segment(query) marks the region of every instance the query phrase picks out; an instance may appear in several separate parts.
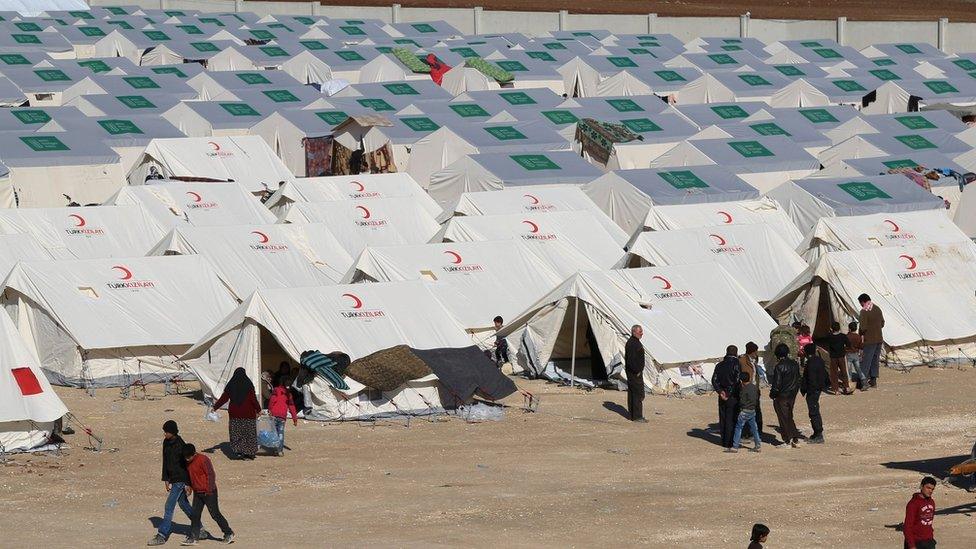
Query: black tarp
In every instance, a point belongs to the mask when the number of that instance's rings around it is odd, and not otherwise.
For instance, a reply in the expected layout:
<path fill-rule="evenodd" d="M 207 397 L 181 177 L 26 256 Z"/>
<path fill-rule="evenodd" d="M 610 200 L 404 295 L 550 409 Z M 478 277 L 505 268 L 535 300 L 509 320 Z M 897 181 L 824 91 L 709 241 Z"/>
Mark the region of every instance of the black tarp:
<path fill-rule="evenodd" d="M 462 348 L 444 348 L 424 350 L 411 349 L 412 353 L 425 362 L 438 378 L 440 382 L 449 393 L 463 403 L 467 401 L 475 394 L 487 399 L 498 400 L 508 396 L 517 391 L 514 382 L 500 371 L 493 361 L 487 358 L 482 350 L 475 346 Z"/>

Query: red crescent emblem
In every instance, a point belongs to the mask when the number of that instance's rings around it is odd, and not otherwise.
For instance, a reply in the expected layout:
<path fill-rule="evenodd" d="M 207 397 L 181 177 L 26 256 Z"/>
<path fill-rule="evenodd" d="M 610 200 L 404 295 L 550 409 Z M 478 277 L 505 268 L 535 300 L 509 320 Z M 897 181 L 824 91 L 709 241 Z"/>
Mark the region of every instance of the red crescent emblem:
<path fill-rule="evenodd" d="M 268 242 L 269 241 L 269 237 L 264 233 L 260 231 L 251 231 L 251 234 L 257 235 L 259 240 L 259 243 L 264 244 Z"/>
<path fill-rule="evenodd" d="M 907 268 L 907 270 L 912 270 L 916 269 L 917 265 L 917 264 L 916 260 L 912 257 L 908 255 L 900 255 L 899 258 L 902 258 L 908 260 L 909 264 Z"/>
<path fill-rule="evenodd" d="M 539 204 L 539 199 L 533 195 L 529 194 L 522 195 L 529 199 L 533 205 Z"/>
<path fill-rule="evenodd" d="M 123 266 L 117 265 L 112 267 L 113 270 L 119 270 L 122 274 L 119 280 L 127 280 L 131 279 L 133 275 L 131 271 Z"/>
<path fill-rule="evenodd" d="M 661 276 L 652 276 L 652 279 L 656 279 L 662 282 L 663 284 L 662 289 L 667 290 L 672 288 L 672 286 L 670 282 L 665 278 Z"/>
<path fill-rule="evenodd" d="M 220 145 L 217 143 L 212 141 L 207 143 L 212 147 L 214 151 L 219 151 L 220 149 Z"/>
<path fill-rule="evenodd" d="M 522 221 L 523 224 L 527 224 L 531 227 L 530 230 L 531 233 L 537 233 L 539 229 L 538 225 L 535 223 L 531 221 L 525 220 Z"/>
<path fill-rule="evenodd" d="M 714 234 L 710 234 L 709 236 L 715 239 L 719 246 L 725 246 L 726 244 L 726 240 L 722 237 L 720 235 Z"/>
<path fill-rule="evenodd" d="M 727 212 L 723 211 L 718 211 L 717 213 L 725 218 L 724 224 L 730 224 L 734 221 L 733 220 L 732 216 Z"/>
<path fill-rule="evenodd" d="M 356 296 L 352 294 L 347 293 L 342 295 L 342 297 L 347 297 L 353 300 L 353 309 L 360 309 L 363 305 L 362 300 Z"/>
<path fill-rule="evenodd" d="M 364 185 L 361 183 L 357 181 L 352 181 L 349 183 L 355 187 L 356 187 L 357 192 L 363 192 L 364 190 Z"/>
<path fill-rule="evenodd" d="M 85 219 L 81 216 L 77 214 L 69 214 L 69 217 L 77 219 L 76 220 L 75 228 L 76 227 L 83 227 L 87 224 L 86 223 Z"/>
<path fill-rule="evenodd" d="M 443 253 L 453 256 L 454 259 L 452 261 L 453 264 L 459 264 L 463 261 L 462 260 L 461 256 L 455 252 L 451 251 L 446 251 Z"/>
<path fill-rule="evenodd" d="M 362 218 L 364 219 L 368 219 L 372 216 L 371 215 L 370 211 L 364 206 L 357 206 L 355 207 L 363 212 Z"/>
<path fill-rule="evenodd" d="M 193 202 L 198 203 L 202 201 L 202 198 L 200 194 L 196 192 L 191 191 L 187 191 L 186 194 L 192 198 Z"/>
<path fill-rule="evenodd" d="M 899 232 L 900 228 L 899 227 L 896 223 L 891 220 L 887 219 L 886 219 L 882 222 L 890 224 L 892 228 L 892 232 Z"/>

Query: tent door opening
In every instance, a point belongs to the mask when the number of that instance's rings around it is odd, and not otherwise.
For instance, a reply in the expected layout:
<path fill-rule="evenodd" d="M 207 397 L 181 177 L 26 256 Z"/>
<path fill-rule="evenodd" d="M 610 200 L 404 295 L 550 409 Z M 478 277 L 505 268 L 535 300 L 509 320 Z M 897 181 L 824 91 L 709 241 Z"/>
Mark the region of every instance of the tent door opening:
<path fill-rule="evenodd" d="M 574 351 L 575 351 L 575 376 L 582 379 L 601 381 L 608 379 L 607 371 L 601 355 L 596 337 L 592 330 L 587 312 L 585 303 L 580 302 L 575 298 L 570 298 L 567 308 L 560 327 L 551 357 L 556 366 L 567 373 L 571 373 Z M 575 317 L 575 350 L 573 345 L 574 337 L 574 315 Z M 578 310 L 575 315 L 574 310 L 578 303 Z"/>

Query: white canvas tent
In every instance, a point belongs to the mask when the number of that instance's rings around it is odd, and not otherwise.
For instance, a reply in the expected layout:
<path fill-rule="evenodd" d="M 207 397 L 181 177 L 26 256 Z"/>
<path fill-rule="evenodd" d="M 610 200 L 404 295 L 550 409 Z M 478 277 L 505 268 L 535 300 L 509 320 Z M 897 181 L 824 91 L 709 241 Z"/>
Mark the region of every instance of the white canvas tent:
<path fill-rule="evenodd" d="M 976 338 L 976 318 L 972 313 L 976 305 L 976 255 L 970 242 L 965 243 L 904 247 L 889 247 L 833 252 L 824 255 L 769 304 L 769 311 L 783 322 L 791 318 L 803 318 L 816 334 L 825 334 L 833 320 L 844 324 L 857 317 L 860 307 L 856 298 L 862 293 L 867 293 L 885 316 L 884 339 L 888 348 L 887 365 L 899 367 L 937 363 L 941 361 L 960 361 L 971 364 Z"/>
<path fill-rule="evenodd" d="M 302 352 L 312 350 L 345 352 L 353 360 L 402 343 L 418 349 L 467 347 L 471 344 L 470 337 L 433 294 L 419 280 L 393 283 L 363 284 L 295 289 L 259 290 L 212 328 L 184 357 L 200 380 L 205 395 L 213 398 L 220 393 L 236 367 L 243 367 L 252 379 L 259 379 L 261 371 L 276 369 L 281 360 L 298 361 Z M 443 407 L 436 376 L 430 375 L 407 383 L 393 391 L 380 394 L 349 378 L 344 379 L 350 388 L 340 392 L 319 377 L 306 387 L 305 402 L 313 419 L 332 420 L 362 419 L 383 414 L 428 413 Z"/>
<path fill-rule="evenodd" d="M 840 217 L 822 217 L 797 249 L 801 256 L 811 264 L 828 252 L 884 247 L 922 246 L 932 244 L 945 244 L 966 241 L 969 237 L 949 219 L 944 210 L 924 210 L 918 211 L 885 213 Z"/>
<path fill-rule="evenodd" d="M 779 235 L 792 246 L 799 244 L 803 235 L 781 206 L 774 200 L 766 198 L 755 200 L 742 200 L 738 201 L 664 205 L 652 207 L 644 222 L 645 229 L 658 231 L 688 228 L 743 224 L 767 224 L 773 227 Z"/>
<path fill-rule="evenodd" d="M 769 225 L 756 224 L 703 227 L 699 228 L 642 232 L 628 249 L 634 263 L 644 266 L 659 266 L 715 263 L 725 268 L 759 304 L 765 303 L 775 296 L 807 268 L 807 264 L 793 249 L 792 245 L 778 235 L 776 230 Z"/>
<path fill-rule="evenodd" d="M 259 289 L 330 285 L 340 280 L 353 260 L 323 224 L 303 224 L 243 225 L 212 227 L 179 227 L 163 237 L 147 255 L 182 255 L 199 254 L 207 259 L 224 282 L 237 296 L 246 296 Z"/>
<path fill-rule="evenodd" d="M 499 333 L 517 345 L 519 364 L 533 375 L 565 380 L 568 376 L 591 378 L 602 369 L 612 379 L 625 376 L 623 368 L 624 347 L 634 323 L 642 325 L 645 334 L 641 342 L 647 352 L 643 376 L 645 387 L 668 393 L 708 387 L 713 365 L 723 356 L 730 341 L 764 341 L 775 324 L 739 283 L 720 266 L 701 264 L 577 273 L 544 297 Z"/>
<path fill-rule="evenodd" d="M 82 387 L 121 386 L 186 378 L 186 364 L 176 358 L 235 306 L 237 301 L 203 258 L 190 256 L 27 262 L 18 263 L 4 283 L 4 306 L 30 348 L 37 353 L 46 376 L 55 384 Z"/>
<path fill-rule="evenodd" d="M 5 278 L 19 261 L 33 261 L 54 259 L 38 240 L 29 234 L 15 233 L 11 234 L 0 234 L 0 277 Z"/>
<path fill-rule="evenodd" d="M 134 206 L 101 206 L 81 208 L 44 208 L 0 209 L 0 234 L 27 234 L 32 236 L 53 259 L 89 259 L 115 257 L 138 257 L 146 254 L 163 235 L 163 228 L 140 207 Z"/>
<path fill-rule="evenodd" d="M 68 410 L 53 390 L 41 371 L 36 354 L 29 349 L 6 314 L 0 314 L 0 455 L 10 452 L 27 451 L 42 445 L 48 441 L 56 420 L 67 414 Z"/>
<path fill-rule="evenodd" d="M 600 269 L 616 268 L 622 264 L 624 254 L 622 243 L 616 241 L 589 211 L 563 211 L 546 213 L 469 216 L 455 217 L 447 223 L 441 235 L 444 242 L 459 242 L 519 239 L 541 249 L 553 248 L 553 251 L 538 252 L 544 254 L 560 253 L 567 248 L 573 251 L 573 255 L 585 257 Z"/>
<path fill-rule="evenodd" d="M 327 202 L 341 200 L 366 200 L 388 198 L 409 198 L 416 201 L 432 216 L 436 217 L 441 214 L 442 209 L 420 186 L 408 173 L 399 172 L 384 174 L 365 174 L 295 179 L 281 186 L 266 202 L 266 207 L 279 217 L 285 217 L 288 209 L 296 202 Z"/>
<path fill-rule="evenodd" d="M 672 204 L 733 201 L 759 198 L 759 192 L 736 175 L 717 165 L 704 165 L 675 170 L 669 169 L 649 169 L 617 170 L 609 172 L 587 184 L 581 186 L 581 190 L 629 235 L 643 228 L 645 219 L 652 206 Z"/>
<path fill-rule="evenodd" d="M 800 230 L 806 232 L 813 228 L 821 217 L 854 216 L 885 212 L 902 212 L 922 210 L 936 210 L 944 208 L 944 202 L 900 174 L 891 174 L 869 177 L 847 178 L 812 178 L 800 179 L 787 183 L 767 194 L 779 203 Z"/>
<path fill-rule="evenodd" d="M 250 192 L 274 191 L 282 183 L 294 178 L 281 161 L 259 136 L 224 136 L 226 137 L 155 139 L 149 143 L 143 155 L 128 174 L 128 179 L 131 185 L 142 185 L 153 167 L 166 178 L 182 178 L 239 182 Z"/>
<path fill-rule="evenodd" d="M 514 317 L 562 282 L 565 278 L 560 271 L 532 252 L 531 247 L 517 240 L 459 242 L 390 247 L 368 247 L 358 259 L 345 278 L 346 282 L 421 280 L 430 281 L 430 289 L 467 331 L 475 333 L 494 332 L 492 320 L 496 314 L 508 319 Z"/>
<path fill-rule="evenodd" d="M 150 180 L 149 184 L 124 187 L 105 203 L 116 205 L 139 205 L 163 227 L 186 226 L 204 226 L 266 224 L 275 222 L 276 218 L 257 198 L 237 183 L 176 183 Z"/>

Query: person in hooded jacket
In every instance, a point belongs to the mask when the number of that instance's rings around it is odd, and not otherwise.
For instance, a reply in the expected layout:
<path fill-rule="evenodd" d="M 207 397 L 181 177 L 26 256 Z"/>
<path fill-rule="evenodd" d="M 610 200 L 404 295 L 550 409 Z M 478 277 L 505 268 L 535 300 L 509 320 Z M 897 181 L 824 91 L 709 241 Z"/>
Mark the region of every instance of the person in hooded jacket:
<path fill-rule="evenodd" d="M 276 452 L 278 456 L 283 456 L 284 448 L 284 437 L 285 425 L 289 412 L 296 427 L 297 425 L 297 411 L 291 393 L 288 388 L 284 385 L 283 380 L 279 380 L 278 384 L 272 391 L 268 405 L 268 412 L 274 419 L 275 426 L 279 440 L 279 444 Z"/>
<path fill-rule="evenodd" d="M 233 453 L 244 459 L 254 459 L 258 449 L 256 419 L 261 410 L 261 406 L 256 397 L 255 387 L 243 368 L 237 368 L 228 382 L 221 396 L 213 405 L 214 412 L 229 401 L 228 411 L 229 421 L 229 439 Z"/>
<path fill-rule="evenodd" d="M 798 446 L 799 435 L 794 420 L 794 408 L 796 396 L 800 387 L 800 368 L 798 363 L 789 357 L 789 347 L 781 343 L 775 347 L 774 352 L 777 362 L 773 369 L 770 381 L 770 396 L 773 400 L 773 406 L 780 424 L 781 435 L 785 443 L 790 444 L 794 447 Z"/>

